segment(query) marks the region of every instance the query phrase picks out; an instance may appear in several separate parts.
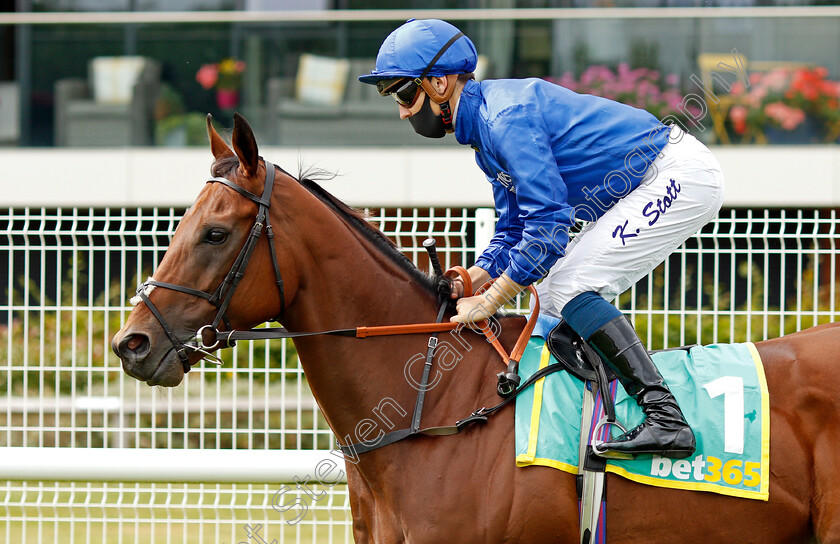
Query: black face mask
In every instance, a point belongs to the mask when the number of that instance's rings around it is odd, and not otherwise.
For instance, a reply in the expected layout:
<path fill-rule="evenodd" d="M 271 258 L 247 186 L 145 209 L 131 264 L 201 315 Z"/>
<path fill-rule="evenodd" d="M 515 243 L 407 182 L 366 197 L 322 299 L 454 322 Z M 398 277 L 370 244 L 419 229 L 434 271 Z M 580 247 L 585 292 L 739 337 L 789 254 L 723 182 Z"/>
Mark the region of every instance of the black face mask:
<path fill-rule="evenodd" d="M 429 138 L 442 138 L 446 134 L 444 122 L 440 115 L 435 115 L 431 108 L 429 95 L 426 95 L 420 110 L 415 114 L 409 117 L 409 120 L 416 133 Z"/>

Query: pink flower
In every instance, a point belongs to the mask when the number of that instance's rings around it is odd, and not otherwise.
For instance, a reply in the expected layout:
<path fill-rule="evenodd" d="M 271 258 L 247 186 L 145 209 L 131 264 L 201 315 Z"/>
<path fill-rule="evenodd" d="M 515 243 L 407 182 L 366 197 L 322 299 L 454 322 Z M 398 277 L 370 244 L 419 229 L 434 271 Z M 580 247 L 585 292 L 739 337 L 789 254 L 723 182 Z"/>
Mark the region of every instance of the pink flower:
<path fill-rule="evenodd" d="M 199 70 L 196 75 L 196 80 L 204 89 L 210 89 L 214 87 L 218 80 L 219 75 L 217 64 L 204 64 Z"/>
<path fill-rule="evenodd" d="M 553 82 L 574 91 L 576 91 L 578 87 L 576 80 L 572 72 L 565 72 L 559 79 Z"/>
<path fill-rule="evenodd" d="M 744 106 L 737 105 L 732 107 L 729 112 L 729 115 L 732 121 L 735 132 L 742 135 L 746 130 L 747 110 Z"/>
<path fill-rule="evenodd" d="M 640 96 L 649 96 L 654 99 L 657 93 L 658 95 L 658 87 L 649 81 L 640 81 L 637 87 L 637 91 Z"/>
<path fill-rule="evenodd" d="M 756 87 L 746 95 L 745 100 L 746 104 L 750 106 L 755 108 L 759 108 L 762 102 L 767 95 L 768 91 L 766 87 Z"/>
<path fill-rule="evenodd" d="M 619 77 L 627 77 L 630 72 L 629 65 L 626 63 L 620 63 L 617 68 L 617 73 Z"/>
<path fill-rule="evenodd" d="M 789 86 L 790 76 L 790 71 L 785 68 L 777 68 L 767 73 L 762 79 L 762 84 L 766 87 L 773 91 L 778 92 L 784 91 Z"/>
<path fill-rule="evenodd" d="M 566 72 L 559 78 L 550 80 L 577 92 L 607 98 L 649 111 L 657 117 L 671 115 L 686 116 L 685 107 L 682 103 L 683 96 L 679 88 L 680 77 L 675 74 L 664 76 L 658 71 L 646 68 L 632 69 L 628 63 L 619 63 L 614 70 L 604 65 L 590 65 L 577 80 L 572 73 Z"/>
<path fill-rule="evenodd" d="M 590 66 L 581 76 L 580 83 L 585 86 L 594 85 L 615 80 L 615 76 L 608 67 L 601 65 Z"/>
<path fill-rule="evenodd" d="M 673 111 L 677 111 L 680 107 L 682 105 L 683 97 L 677 90 L 671 89 L 662 94 L 662 98 L 665 102 L 668 108 Z"/>
<path fill-rule="evenodd" d="M 805 114 L 801 108 L 794 108 L 786 105 L 781 102 L 773 102 L 764 107 L 764 111 L 767 116 L 779 123 L 782 128 L 789 131 L 794 129 L 805 120 Z"/>

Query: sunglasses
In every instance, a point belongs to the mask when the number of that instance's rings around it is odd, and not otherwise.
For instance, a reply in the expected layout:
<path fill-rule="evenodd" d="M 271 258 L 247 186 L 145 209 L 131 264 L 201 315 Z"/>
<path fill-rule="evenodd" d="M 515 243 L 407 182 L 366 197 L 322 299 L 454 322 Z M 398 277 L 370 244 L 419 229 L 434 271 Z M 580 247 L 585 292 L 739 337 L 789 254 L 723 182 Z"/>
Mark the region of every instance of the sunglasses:
<path fill-rule="evenodd" d="M 398 104 L 408 108 L 412 107 L 418 98 L 421 89 L 415 79 L 411 78 L 393 78 L 395 79 L 384 80 L 377 83 L 377 89 L 382 96 L 392 95 Z"/>

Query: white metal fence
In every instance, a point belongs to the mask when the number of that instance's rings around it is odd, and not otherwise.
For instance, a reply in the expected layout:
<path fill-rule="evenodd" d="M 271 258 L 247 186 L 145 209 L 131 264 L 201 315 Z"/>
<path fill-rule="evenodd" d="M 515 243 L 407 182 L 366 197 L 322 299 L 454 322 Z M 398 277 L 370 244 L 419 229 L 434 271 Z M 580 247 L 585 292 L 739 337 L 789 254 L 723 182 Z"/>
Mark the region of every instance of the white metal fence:
<path fill-rule="evenodd" d="M 25 208 L 0 212 L 0 449 L 11 457 L 0 459 L 0 515 L 0 539 L 6 542 L 262 542 L 351 542 L 347 490 L 343 484 L 299 486 L 293 480 L 304 480 L 333 446 L 333 438 L 309 392 L 291 342 L 246 342 L 223 354 L 225 367 L 197 368 L 175 391 L 158 391 L 125 376 L 108 343 L 128 313 L 127 301 L 161 258 L 183 209 L 43 209 Z M 785 334 L 837 318 L 836 266 L 838 257 L 835 210 L 725 210 L 719 218 L 690 240 L 650 276 L 616 301 L 632 317 L 650 349 L 685 344 L 756 340 Z M 422 268 L 428 267 L 421 241 L 431 235 L 437 239 L 444 266 L 472 263 L 476 247 L 484 247 L 494 224 L 486 209 L 377 209 L 371 217 Z M 229 475 L 250 468 L 253 474 L 264 466 L 276 470 L 261 478 Z M 191 471 L 179 481 L 172 468 L 189 465 Z"/>

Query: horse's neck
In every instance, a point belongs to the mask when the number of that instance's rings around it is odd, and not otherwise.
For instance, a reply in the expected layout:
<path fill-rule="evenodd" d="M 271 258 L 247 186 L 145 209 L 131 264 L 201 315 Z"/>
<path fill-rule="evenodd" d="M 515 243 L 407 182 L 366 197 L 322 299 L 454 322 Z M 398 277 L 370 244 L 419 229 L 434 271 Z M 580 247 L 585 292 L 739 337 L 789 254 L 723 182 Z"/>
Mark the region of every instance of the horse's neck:
<path fill-rule="evenodd" d="M 326 328 L 345 328 L 358 326 L 416 322 L 424 322 L 434 318 L 437 307 L 437 299 L 388 256 L 380 250 L 361 233 L 326 209 L 323 216 L 313 221 L 300 239 L 306 246 L 299 251 L 297 264 L 299 280 L 299 287 L 284 319 L 285 324 L 300 330 L 322 330 Z"/>
<path fill-rule="evenodd" d="M 320 204 L 316 216 L 310 216 L 297 239 L 303 246 L 296 250 L 296 264 L 300 285 L 283 319 L 283 324 L 293 331 L 317 331 L 364 326 L 427 322 L 434 321 L 437 303 L 434 296 L 412 279 L 410 275 L 356 230 Z M 404 367 L 411 356 L 426 347 L 427 339 L 421 335 L 363 339 L 329 336 L 321 336 L 299 339 L 295 343 L 310 386 L 332 428 L 340 437 L 355 436 L 358 424 L 363 420 L 381 421 L 372 416 L 385 398 L 393 400 L 389 421 L 394 420 L 404 411 L 410 411 L 416 391 L 405 382 Z"/>

